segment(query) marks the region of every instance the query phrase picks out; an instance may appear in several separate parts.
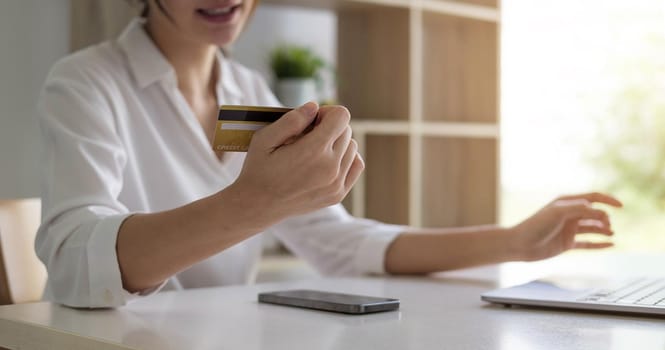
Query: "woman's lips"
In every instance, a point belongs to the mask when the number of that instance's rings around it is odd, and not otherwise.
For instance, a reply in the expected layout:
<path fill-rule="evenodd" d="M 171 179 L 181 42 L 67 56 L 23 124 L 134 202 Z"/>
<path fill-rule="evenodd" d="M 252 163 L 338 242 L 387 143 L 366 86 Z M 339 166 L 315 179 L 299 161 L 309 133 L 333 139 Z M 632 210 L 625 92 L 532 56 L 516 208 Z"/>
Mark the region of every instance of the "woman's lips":
<path fill-rule="evenodd" d="M 206 9 L 199 9 L 196 11 L 199 16 L 207 21 L 215 23 L 230 23 L 234 21 L 236 17 L 240 14 L 242 7 L 242 3 L 238 4 L 225 7 L 221 7 Z"/>

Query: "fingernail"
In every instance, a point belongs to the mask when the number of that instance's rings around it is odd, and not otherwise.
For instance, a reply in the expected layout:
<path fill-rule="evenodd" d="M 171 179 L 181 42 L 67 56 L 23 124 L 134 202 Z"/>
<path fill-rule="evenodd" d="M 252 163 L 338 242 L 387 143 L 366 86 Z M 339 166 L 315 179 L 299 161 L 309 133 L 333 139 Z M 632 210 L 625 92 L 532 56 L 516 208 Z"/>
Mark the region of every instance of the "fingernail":
<path fill-rule="evenodd" d="M 299 107 L 298 110 L 305 114 L 309 116 L 314 116 L 318 110 L 318 104 L 310 101 Z"/>

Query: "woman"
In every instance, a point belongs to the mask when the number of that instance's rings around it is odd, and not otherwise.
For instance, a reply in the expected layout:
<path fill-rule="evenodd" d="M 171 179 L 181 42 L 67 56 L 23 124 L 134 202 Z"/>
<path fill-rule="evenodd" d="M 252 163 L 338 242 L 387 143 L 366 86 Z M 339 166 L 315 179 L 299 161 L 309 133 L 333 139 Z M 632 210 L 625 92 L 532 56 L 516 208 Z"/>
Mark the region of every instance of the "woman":
<path fill-rule="evenodd" d="M 111 307 L 123 305 L 132 298 L 157 292 L 163 287 L 186 288 L 251 282 L 260 253 L 260 232 L 272 232 L 292 250 L 326 274 L 424 273 L 506 261 L 543 259 L 573 248 L 598 249 L 612 244 L 575 241 L 576 234 L 586 232 L 613 235 L 606 212 L 590 207 L 594 201 L 620 207 L 616 198 L 596 193 L 559 198 L 514 228 L 476 227 L 445 229 L 424 229 L 384 224 L 352 217 L 338 204 L 354 184 L 364 167 L 349 127 L 350 114 L 343 106 L 320 107 L 310 102 L 289 113 L 276 122 L 256 133 L 247 154 L 233 153 L 215 154 L 210 147 L 219 104 L 279 105 L 262 79 L 255 73 L 224 57 L 217 48 L 235 41 L 259 0 L 146 0 L 144 18 L 133 21 L 118 39 L 92 47 L 67 57 L 55 65 L 45 85 L 40 102 L 46 150 L 42 221 L 35 248 L 50 273 L 45 298 L 75 307 Z M 317 124 L 311 132 L 302 135 L 304 129 L 316 118 Z"/>

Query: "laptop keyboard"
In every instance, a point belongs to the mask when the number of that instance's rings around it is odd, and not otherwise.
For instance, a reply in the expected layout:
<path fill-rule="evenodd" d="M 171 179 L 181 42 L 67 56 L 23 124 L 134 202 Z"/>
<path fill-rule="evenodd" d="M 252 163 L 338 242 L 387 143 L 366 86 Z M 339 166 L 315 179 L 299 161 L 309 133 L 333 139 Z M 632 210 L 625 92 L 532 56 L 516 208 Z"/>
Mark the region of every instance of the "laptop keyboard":
<path fill-rule="evenodd" d="M 642 278 L 630 282 L 615 288 L 603 290 L 597 290 L 590 294 L 578 299 L 580 301 L 598 303 L 631 304 L 634 305 L 653 305 L 665 307 L 665 278 L 653 279 L 655 278 Z"/>

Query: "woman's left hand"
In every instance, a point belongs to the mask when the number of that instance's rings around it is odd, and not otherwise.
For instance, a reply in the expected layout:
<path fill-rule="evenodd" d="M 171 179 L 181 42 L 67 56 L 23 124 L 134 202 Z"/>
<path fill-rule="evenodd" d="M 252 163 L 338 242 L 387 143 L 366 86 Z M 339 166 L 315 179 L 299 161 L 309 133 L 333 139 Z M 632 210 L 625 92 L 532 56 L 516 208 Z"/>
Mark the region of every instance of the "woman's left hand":
<path fill-rule="evenodd" d="M 601 203 L 616 207 L 622 207 L 622 203 L 614 197 L 600 193 L 584 194 L 560 197 L 550 203 L 529 218 L 512 228 L 514 234 L 516 254 L 519 260 L 532 261 L 552 257 L 570 249 L 597 249 L 610 247 L 614 244 L 610 242 L 595 242 L 580 240 L 576 240 L 576 235 L 584 233 L 594 233 L 612 237 L 613 233 L 607 212 L 592 207 L 592 203 Z"/>

